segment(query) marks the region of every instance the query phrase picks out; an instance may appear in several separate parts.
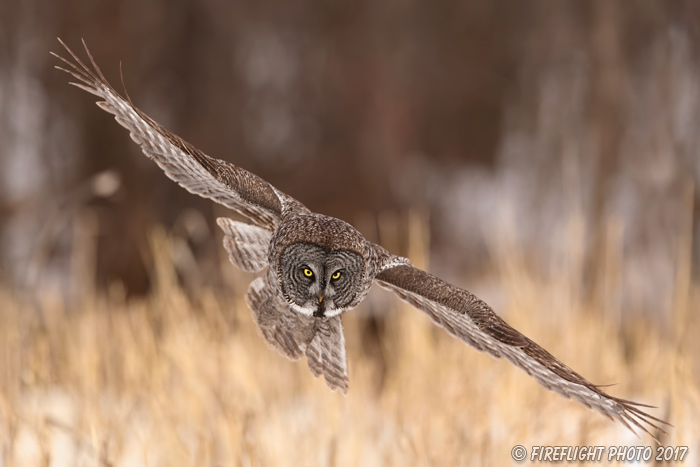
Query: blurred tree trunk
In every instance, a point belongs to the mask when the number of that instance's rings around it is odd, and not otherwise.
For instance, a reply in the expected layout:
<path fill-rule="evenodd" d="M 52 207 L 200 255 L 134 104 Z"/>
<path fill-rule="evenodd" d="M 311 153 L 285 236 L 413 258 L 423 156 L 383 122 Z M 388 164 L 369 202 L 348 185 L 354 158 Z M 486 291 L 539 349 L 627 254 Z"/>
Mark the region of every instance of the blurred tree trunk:
<path fill-rule="evenodd" d="M 368 213 L 405 209 L 419 203 L 436 203 L 450 174 L 480 166 L 486 178 L 498 171 L 511 97 L 519 79 L 535 78 L 520 113 L 534 115 L 544 107 L 537 101 L 538 78 L 545 75 L 566 85 L 572 77 L 556 74 L 573 63 L 587 103 L 567 102 L 564 94 L 548 94 L 557 101 L 542 121 L 557 121 L 550 136 L 531 119 L 522 132 L 542 136 L 544 146 L 520 145 L 519 161 L 534 161 L 542 181 L 555 180 L 564 140 L 580 145 L 593 160 L 585 161 L 582 185 L 590 227 L 584 270 L 584 292 L 594 300 L 598 293 L 607 219 L 628 156 L 622 141 L 633 122 L 628 114 L 634 86 L 641 74 L 635 51 L 646 60 L 656 40 L 659 44 L 670 31 L 680 31 L 698 43 L 698 2 L 544 1 L 527 4 L 514 0 L 492 2 L 456 0 L 429 3 L 416 1 L 328 3 L 245 0 L 234 2 L 95 2 L 87 0 L 8 0 L 0 3 L 0 167 L 13 179 L 33 184 L 31 192 L 41 209 L 31 210 L 8 206 L 7 186 L 0 186 L 0 216 L 18 212 L 40 227 L 49 212 L 58 212 L 60 200 L 106 168 L 121 175 L 123 190 L 110 200 L 89 200 L 99 217 L 97 284 L 121 281 L 131 293 L 148 291 L 149 281 L 144 259 L 147 232 L 153 223 L 171 225 L 188 206 L 211 218 L 213 204 L 192 196 L 167 179 L 156 166 L 147 160 L 112 118 L 95 108 L 93 98 L 68 87 L 64 76 L 54 71 L 47 50 L 57 50 L 56 35 L 78 51 L 84 36 L 107 77 L 119 88 L 119 62 L 124 59 L 125 81 L 135 102 L 155 119 L 214 157 L 229 160 L 262 176 L 316 210 L 351 220 Z M 432 215 L 434 244 L 465 252 L 470 247 L 452 235 L 451 210 L 444 216 Z M 5 237 L 7 219 L 0 219 L 0 239 L 2 251 L 14 251 L 14 244 Z M 29 135 L 30 149 L 12 149 L 15 135 Z M 534 183 L 541 199 L 553 195 L 553 183 Z M 558 119 L 559 105 L 571 105 L 572 120 Z M 700 202 L 696 202 L 694 219 L 695 237 L 700 236 Z M 684 149 L 686 157 L 694 158 L 697 144 L 691 140 Z M 644 71 L 653 86 L 660 67 Z M 30 168 L 23 171 L 9 170 L 17 160 Z M 545 204 L 539 199 L 523 209 L 534 211 Z M 546 216 L 532 230 L 548 227 Z M 483 203 L 503 201 L 497 193 Z M 463 257 L 452 255 L 464 269 Z"/>
<path fill-rule="evenodd" d="M 591 237 L 584 267 L 584 296 L 596 301 L 601 290 L 600 280 L 605 245 L 608 205 L 618 173 L 620 160 L 620 144 L 624 129 L 624 116 L 626 89 L 626 75 L 625 58 L 622 52 L 622 40 L 623 18 L 619 13 L 619 3 L 606 0 L 596 0 L 589 4 L 591 9 L 591 36 L 589 41 L 593 66 L 592 79 L 592 99 L 589 123 L 598 142 L 595 172 L 591 194 L 589 231 Z"/>

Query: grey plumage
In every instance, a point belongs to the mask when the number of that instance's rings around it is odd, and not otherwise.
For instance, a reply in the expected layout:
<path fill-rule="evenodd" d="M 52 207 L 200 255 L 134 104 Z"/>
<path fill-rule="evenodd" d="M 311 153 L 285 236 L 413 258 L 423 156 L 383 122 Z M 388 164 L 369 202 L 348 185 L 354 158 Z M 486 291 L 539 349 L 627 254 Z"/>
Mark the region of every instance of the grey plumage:
<path fill-rule="evenodd" d="M 237 222 L 227 218 L 218 218 L 217 223 L 224 232 L 224 247 L 229 254 L 229 258 L 232 263 L 244 271 L 253 273 L 262 271 L 268 264 L 268 251 L 272 235 L 270 231 L 253 225 Z"/>
<path fill-rule="evenodd" d="M 297 200 L 281 192 L 259 177 L 227 162 L 209 157 L 155 122 L 112 88 L 85 47 L 91 66 L 87 66 L 62 42 L 73 61 L 58 56 L 69 68 L 59 68 L 77 79 L 75 85 L 100 98 L 99 106 L 116 117 L 117 122 L 128 130 L 147 156 L 155 161 L 169 177 L 191 192 L 213 200 L 249 218 L 253 225 L 221 218 L 216 221 L 224 232 L 224 246 L 233 264 L 248 272 L 268 271 L 252 282 L 245 298 L 264 340 L 293 361 L 305 356 L 314 376 L 323 376 L 332 389 L 348 390 L 348 377 L 341 314 L 355 307 L 363 300 L 375 280 L 415 307 L 427 313 L 433 321 L 466 343 L 497 358 L 503 357 L 535 378 L 540 384 L 622 423 L 632 431 L 634 426 L 648 432 L 649 426 L 663 431 L 657 424 L 668 424 L 639 409 L 647 406 L 608 395 L 506 323 L 485 303 L 470 293 L 411 266 L 407 259 L 392 255 L 380 246 L 367 241 L 356 229 L 341 220 L 311 212 Z"/>

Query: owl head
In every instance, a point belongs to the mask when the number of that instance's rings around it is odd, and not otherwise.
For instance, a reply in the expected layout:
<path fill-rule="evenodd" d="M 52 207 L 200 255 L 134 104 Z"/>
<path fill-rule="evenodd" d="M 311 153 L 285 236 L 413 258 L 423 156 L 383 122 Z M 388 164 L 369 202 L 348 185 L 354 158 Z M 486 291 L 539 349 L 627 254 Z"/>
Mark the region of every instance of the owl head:
<path fill-rule="evenodd" d="M 283 227 L 274 241 L 275 245 L 270 263 L 276 271 L 278 282 L 282 295 L 293 310 L 306 315 L 318 317 L 333 317 L 357 305 L 367 293 L 373 278 L 372 269 L 373 263 L 365 238 L 351 226 L 340 220 L 323 216 L 301 216 Z"/>

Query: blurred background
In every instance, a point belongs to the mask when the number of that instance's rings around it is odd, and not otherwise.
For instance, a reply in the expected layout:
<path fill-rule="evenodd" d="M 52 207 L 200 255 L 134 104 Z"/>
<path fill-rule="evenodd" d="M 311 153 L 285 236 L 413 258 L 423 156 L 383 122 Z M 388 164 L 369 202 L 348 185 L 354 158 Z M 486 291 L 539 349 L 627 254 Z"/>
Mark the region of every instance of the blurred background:
<path fill-rule="evenodd" d="M 131 294 L 146 294 L 150 285 L 141 251 L 150 225 L 158 222 L 171 227 L 201 213 L 202 229 L 214 229 L 215 206 L 180 189 L 142 156 L 123 129 L 94 105 L 94 98 L 68 86 L 49 50 L 59 51 L 56 35 L 77 51 L 83 37 L 106 75 L 120 89 L 120 62 L 130 96 L 148 114 L 207 153 L 253 171 L 315 210 L 348 220 L 373 238 L 372 217 L 419 211 L 429 219 L 434 270 L 449 276 L 482 271 L 489 266 L 488 239 L 506 233 L 545 268 L 566 247 L 555 242 L 575 212 L 582 217 L 584 294 L 595 294 L 601 288 L 599 264 L 612 240 L 622 256 L 619 288 L 624 309 L 653 312 L 666 304 L 672 295 L 678 236 L 690 221 L 695 245 L 700 239 L 700 155 L 699 7 L 693 2 L 519 1 L 391 2 L 135 2 L 41 1 L 3 2 L 0 11 L 0 216 L 1 276 L 20 288 L 36 266 L 49 281 L 64 281 L 64 262 L 72 247 L 68 228 L 76 214 L 87 208 L 97 215 L 97 281 L 101 287 L 119 280 Z M 193 234 L 198 259 L 203 267 L 220 246 Z M 693 262 L 696 271 L 700 255 L 694 247 Z"/>
<path fill-rule="evenodd" d="M 168 246 L 169 286 L 195 301 L 184 308 L 200 310 L 203 287 L 218 297 L 245 292 L 222 264 L 222 249 L 214 218 L 230 213 L 181 189 L 146 158 L 114 119 L 95 106 L 93 97 L 69 85 L 48 51 L 62 52 L 57 35 L 82 56 L 80 38 L 84 38 L 98 64 L 117 89 L 121 89 L 120 64 L 130 97 L 147 114 L 211 156 L 224 159 L 260 175 L 313 210 L 349 221 L 370 239 L 445 278 L 477 293 L 509 320 L 518 321 L 518 310 L 529 310 L 525 323 L 580 311 L 621 324 L 613 333 L 622 343 L 623 363 L 614 372 L 631 371 L 636 340 L 648 341 L 646 331 L 632 338 L 630 328 L 642 318 L 658 331 L 670 355 L 681 355 L 679 335 L 697 324 L 700 225 L 700 3 L 691 1 L 587 1 L 447 0 L 439 2 L 400 1 L 166 1 L 4 0 L 0 5 L 0 281 L 8 297 L 4 303 L 37 318 L 38 336 L 48 335 L 46 310 L 85 309 L 86 297 L 117 297 L 118 305 L 93 306 L 108 313 L 155 297 L 163 287 L 155 238 Z M 391 303 L 382 294 L 371 303 L 357 335 L 367 347 L 390 326 L 375 317 Z M 18 331 L 18 347 L 6 347 L 7 355 L 36 347 L 31 326 Z M 25 384 L 74 381 L 56 370 Z M 690 357 L 688 382 L 697 383 L 698 362 Z M 642 401 L 665 405 L 671 398 Z M 4 318 L 16 324 L 19 315 L 9 314 Z"/>

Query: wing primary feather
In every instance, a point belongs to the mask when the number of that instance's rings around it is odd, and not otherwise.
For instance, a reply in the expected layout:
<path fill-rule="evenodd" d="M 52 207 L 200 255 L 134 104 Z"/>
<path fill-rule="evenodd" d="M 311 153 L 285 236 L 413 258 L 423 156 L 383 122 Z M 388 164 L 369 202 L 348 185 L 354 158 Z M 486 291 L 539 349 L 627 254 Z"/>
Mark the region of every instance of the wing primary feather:
<path fill-rule="evenodd" d="M 114 115 L 118 123 L 130 131 L 133 140 L 139 144 L 144 154 L 156 162 L 169 177 L 191 192 L 213 200 L 250 218 L 255 224 L 268 230 L 273 230 L 286 210 L 305 209 L 302 204 L 278 190 L 261 178 L 241 168 L 222 160 L 211 158 L 178 136 L 161 126 L 133 104 L 124 84 L 123 68 L 120 61 L 120 76 L 125 98 L 109 84 L 83 39 L 82 44 L 88 59 L 86 63 L 59 38 L 59 42 L 72 59 L 50 52 L 64 64 L 55 67 L 78 80 L 71 84 L 102 99 L 98 104 L 103 110 Z"/>
<path fill-rule="evenodd" d="M 497 315 L 487 304 L 468 292 L 445 282 L 426 272 L 405 264 L 399 264 L 381 271 L 376 278 L 380 285 L 394 292 L 402 299 L 428 314 L 431 319 L 443 327 L 451 334 L 480 350 L 488 353 L 497 358 L 504 357 L 536 379 L 541 385 L 566 397 L 574 399 L 583 405 L 593 409 L 608 417 L 621 423 L 636 435 L 636 427 L 658 440 L 647 428 L 654 428 L 660 433 L 667 434 L 660 425 L 673 426 L 667 422 L 651 415 L 639 409 L 656 407 L 610 396 L 601 389 L 607 385 L 594 385 L 552 355 L 542 347 L 513 328 Z"/>

